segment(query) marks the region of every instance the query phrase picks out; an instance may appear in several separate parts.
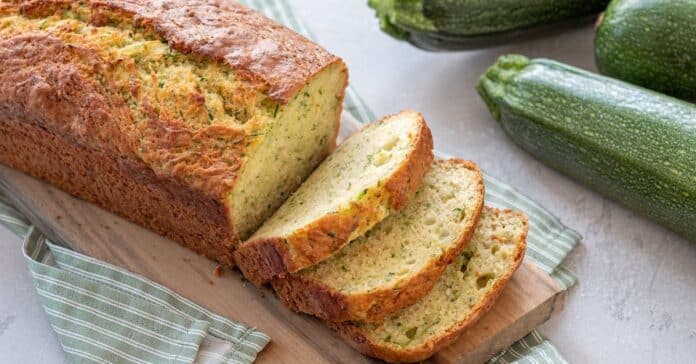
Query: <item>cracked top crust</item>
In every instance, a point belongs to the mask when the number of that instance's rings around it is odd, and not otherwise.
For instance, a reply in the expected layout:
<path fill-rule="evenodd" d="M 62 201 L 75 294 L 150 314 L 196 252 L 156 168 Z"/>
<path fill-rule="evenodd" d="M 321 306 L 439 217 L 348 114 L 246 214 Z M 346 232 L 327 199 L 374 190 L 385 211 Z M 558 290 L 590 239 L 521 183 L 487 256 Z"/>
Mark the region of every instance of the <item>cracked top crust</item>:
<path fill-rule="evenodd" d="M 122 1 L 92 0 L 87 3 L 92 11 L 90 22 L 99 26 L 106 20 L 105 11 L 130 17 L 137 27 L 151 28 L 174 49 L 185 54 L 194 54 L 227 64 L 241 77 L 259 84 L 266 95 L 276 102 L 287 103 L 310 77 L 328 65 L 341 60 L 303 36 L 266 17 L 254 10 L 247 8 L 232 0 L 129 0 Z M 17 1 L 20 13 L 33 17 L 49 15 L 58 7 L 77 2 L 62 0 Z"/>

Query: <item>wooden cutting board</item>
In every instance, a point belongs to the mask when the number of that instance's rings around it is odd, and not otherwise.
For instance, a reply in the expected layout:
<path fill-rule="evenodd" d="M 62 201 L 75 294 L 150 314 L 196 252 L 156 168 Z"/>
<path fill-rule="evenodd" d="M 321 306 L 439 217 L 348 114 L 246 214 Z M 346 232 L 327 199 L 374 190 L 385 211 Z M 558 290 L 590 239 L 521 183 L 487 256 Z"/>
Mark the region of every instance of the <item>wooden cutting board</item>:
<path fill-rule="evenodd" d="M 259 356 L 258 363 L 350 363 L 373 362 L 352 349 L 314 318 L 294 313 L 286 309 L 269 289 L 260 290 L 243 280 L 238 271 L 226 271 L 220 278 L 213 274 L 216 264 L 167 239 L 17 171 L 0 164 L 0 188 L 21 211 L 43 232 L 51 239 L 82 253 L 135 272 L 172 289 L 178 293 L 220 314 L 256 327 L 271 336 L 272 341 Z M 451 346 L 432 357 L 430 362 L 447 363 L 478 363 L 483 362 L 525 335 L 542 323 L 563 306 L 565 293 L 555 281 L 529 261 L 525 259 L 490 312 Z"/>

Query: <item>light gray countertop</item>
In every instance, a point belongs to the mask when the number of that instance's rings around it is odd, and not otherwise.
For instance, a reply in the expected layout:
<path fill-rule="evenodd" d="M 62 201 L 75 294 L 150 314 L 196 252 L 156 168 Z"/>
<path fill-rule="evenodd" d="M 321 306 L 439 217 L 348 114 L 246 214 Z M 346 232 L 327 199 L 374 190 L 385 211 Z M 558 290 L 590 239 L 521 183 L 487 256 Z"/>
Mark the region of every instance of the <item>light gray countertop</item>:
<path fill-rule="evenodd" d="M 571 290 L 565 308 L 540 329 L 571 363 L 645 363 L 686 363 L 696 361 L 696 244 L 692 244 L 648 220 L 602 197 L 539 163 L 514 145 L 492 119 L 474 90 L 476 79 L 502 53 L 519 53 L 532 57 L 547 57 L 594 71 L 591 25 L 542 39 L 477 51 L 454 53 L 428 53 L 391 39 L 378 30 L 376 19 L 363 1 L 326 0 L 322 1 L 291 0 L 320 43 L 333 52 L 343 57 L 349 66 L 351 83 L 377 115 L 390 114 L 406 108 L 422 111 L 432 128 L 436 147 L 442 151 L 476 161 L 488 173 L 511 184 L 558 216 L 564 223 L 580 232 L 585 239 L 567 259 L 566 264 L 579 278 L 579 284 Z M 64 361 L 59 345 L 40 306 L 20 251 L 20 241 L 4 228 L 0 228 L 0 249 L 5 252 L 0 258 L 0 362 L 51 363 Z"/>

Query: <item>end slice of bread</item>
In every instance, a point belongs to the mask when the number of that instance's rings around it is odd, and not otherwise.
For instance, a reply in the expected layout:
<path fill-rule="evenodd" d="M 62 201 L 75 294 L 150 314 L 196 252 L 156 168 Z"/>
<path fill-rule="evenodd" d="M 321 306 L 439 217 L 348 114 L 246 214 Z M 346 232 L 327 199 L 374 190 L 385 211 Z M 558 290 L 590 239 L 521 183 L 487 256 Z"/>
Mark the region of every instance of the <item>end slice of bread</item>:
<path fill-rule="evenodd" d="M 341 323 L 326 322 L 348 343 L 362 353 L 391 362 L 415 362 L 423 360 L 454 341 L 460 333 L 472 325 L 491 307 L 509 279 L 522 261 L 526 247 L 526 237 L 528 229 L 527 217 L 523 214 L 509 210 L 501 210 L 485 207 L 473 236 L 467 247 L 447 269 L 433 289 L 421 301 L 386 318 L 383 322 L 374 324 L 345 322 Z"/>
<path fill-rule="evenodd" d="M 334 153 L 330 155 L 251 238 L 239 246 L 235 254 L 235 260 L 247 279 L 258 286 L 274 278 L 281 278 L 324 260 L 354 239 L 360 236 L 391 213 L 402 208 L 420 186 L 433 161 L 431 133 L 421 114 L 411 111 L 405 111 L 369 124 L 341 144 Z"/>
<path fill-rule="evenodd" d="M 338 321 L 358 320 L 365 321 L 378 321 L 399 310 L 416 302 L 430 291 L 446 268 L 461 252 L 471 237 L 483 207 L 484 187 L 480 170 L 473 162 L 453 159 L 436 162 L 424 178 L 423 185 L 404 209 L 391 215 L 361 237 L 352 242 L 327 260 L 281 279 L 273 280 L 273 287 L 287 306 L 296 311 L 312 314 L 325 320 Z"/>

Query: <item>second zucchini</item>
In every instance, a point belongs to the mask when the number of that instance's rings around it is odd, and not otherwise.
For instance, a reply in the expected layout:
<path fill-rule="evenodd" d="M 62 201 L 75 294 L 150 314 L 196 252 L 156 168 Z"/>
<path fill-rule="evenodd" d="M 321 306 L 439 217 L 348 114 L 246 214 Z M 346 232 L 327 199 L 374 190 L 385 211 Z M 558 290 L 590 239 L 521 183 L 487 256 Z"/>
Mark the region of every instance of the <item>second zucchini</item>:
<path fill-rule="evenodd" d="M 502 56 L 481 78 L 478 85 L 479 92 L 491 112 L 506 132 L 517 144 L 543 162 L 613 199 L 667 226 L 692 241 L 696 242 L 696 105 L 623 82 L 552 61 L 541 59 L 530 60 L 522 56 Z"/>
<path fill-rule="evenodd" d="M 604 74 L 678 97 L 689 99 L 696 99 L 696 0 L 613 0 L 599 21 L 595 39 L 595 55 L 598 68 Z"/>
<path fill-rule="evenodd" d="M 421 48 L 429 50 L 457 50 L 491 46 L 522 37 L 532 37 L 557 33 L 561 26 L 560 22 L 580 20 L 603 10 L 609 0 L 423 0 L 369 0 L 369 6 L 375 9 L 383 31 L 399 39 L 404 39 Z"/>

